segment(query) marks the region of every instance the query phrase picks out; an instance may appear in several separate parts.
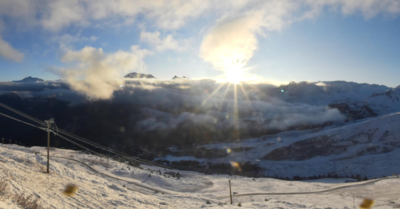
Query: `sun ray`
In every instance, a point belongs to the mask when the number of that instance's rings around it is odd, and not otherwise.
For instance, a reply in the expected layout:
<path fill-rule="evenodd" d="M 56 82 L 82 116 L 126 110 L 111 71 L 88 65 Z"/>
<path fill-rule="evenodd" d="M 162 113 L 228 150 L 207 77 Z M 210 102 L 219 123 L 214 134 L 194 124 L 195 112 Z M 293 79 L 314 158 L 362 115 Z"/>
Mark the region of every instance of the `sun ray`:
<path fill-rule="evenodd" d="M 217 87 L 218 88 L 214 90 L 201 104 L 194 112 L 196 113 L 200 111 L 200 110 L 211 98 L 212 97 L 220 90 L 218 89 L 220 89 L 227 83 L 222 83 Z"/>
<path fill-rule="evenodd" d="M 252 84 L 244 83 L 246 84 L 255 91 L 258 92 L 262 92 L 260 88 L 259 88 L 254 85 L 250 85 Z"/>
<path fill-rule="evenodd" d="M 250 105 L 253 111 L 254 113 L 255 111 L 255 110 L 252 103 L 244 89 L 242 83 L 239 83 L 239 84 L 244 95 L 246 99 Z"/>
<path fill-rule="evenodd" d="M 239 139 L 240 134 L 239 129 L 240 125 L 239 120 L 239 111 L 238 107 L 237 92 L 237 84 L 234 84 L 234 114 L 233 112 L 234 116 L 234 126 L 235 128 L 234 133 L 234 137 L 237 139 Z"/>
<path fill-rule="evenodd" d="M 228 91 L 231 84 L 232 83 L 228 83 L 227 87 L 223 95 L 222 100 L 223 103 L 222 104 L 224 103 L 224 100 L 226 96 Z M 220 111 L 222 109 L 222 105 L 220 105 L 219 108 Z"/>

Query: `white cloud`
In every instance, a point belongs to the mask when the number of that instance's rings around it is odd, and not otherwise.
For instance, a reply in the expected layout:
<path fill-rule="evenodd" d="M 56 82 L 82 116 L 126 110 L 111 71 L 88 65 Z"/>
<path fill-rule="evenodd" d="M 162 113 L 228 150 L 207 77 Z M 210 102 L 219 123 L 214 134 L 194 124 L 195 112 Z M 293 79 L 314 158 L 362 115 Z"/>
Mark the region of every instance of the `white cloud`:
<path fill-rule="evenodd" d="M 278 31 L 294 22 L 307 18 L 315 18 L 325 7 L 329 10 L 338 11 L 344 15 L 360 13 L 367 19 L 380 15 L 389 16 L 397 16 L 400 12 L 400 1 L 396 0 L 247 0 L 233 1 L 227 0 L 223 1 L 203 0 L 134 0 L 130 1 L 124 0 L 40 0 L 35 1 L 25 0 L 1 0 L 0 5 L 0 18 L 8 18 L 6 27 L 17 27 L 24 31 L 34 27 L 41 27 L 48 31 L 56 32 L 71 26 L 85 27 L 91 24 L 102 25 L 113 23 L 125 23 L 116 25 L 122 25 L 131 24 L 139 20 L 157 29 L 174 30 L 183 27 L 190 21 L 204 16 L 208 16 L 216 19 L 214 27 L 204 36 L 199 55 L 206 61 L 211 62 L 217 68 L 221 68 L 221 62 L 236 62 L 239 58 L 244 66 L 258 48 L 257 35 L 264 35 L 271 31 Z M 155 46 L 157 51 L 161 51 L 170 49 L 181 51 L 186 47 L 170 35 L 161 38 L 158 32 L 152 33 L 143 32 L 143 40 Z M 9 44 L 0 38 L 0 56 L 16 61 L 21 61 L 24 55 Z"/>
<path fill-rule="evenodd" d="M 161 32 L 157 31 L 153 33 L 144 31 L 141 31 L 140 36 L 140 40 L 149 44 L 154 47 L 157 51 L 163 51 L 168 50 L 183 51 L 187 49 L 187 45 L 188 41 L 186 40 L 175 40 L 172 35 L 167 35 L 164 39 L 160 38 L 160 33 Z"/>
<path fill-rule="evenodd" d="M 227 70 L 227 68 L 234 66 L 244 67 L 253 55 L 258 46 L 257 34 L 265 36 L 264 31 L 276 31 L 281 29 L 291 22 L 292 20 L 291 14 L 298 4 L 298 2 L 277 0 L 270 1 L 255 1 L 251 4 L 245 5 L 247 9 L 243 11 L 237 9 L 221 18 L 211 30 L 205 35 L 200 48 L 199 56 L 208 62 L 212 63 L 217 70 Z M 239 6 L 243 6 L 241 3 Z"/>
<path fill-rule="evenodd" d="M 352 1 L 346 0 L 322 0 L 318 1 L 310 0 L 305 0 L 305 3 L 312 8 L 308 13 L 309 17 L 314 17 L 321 12 L 324 7 L 330 7 L 336 9 L 340 11 L 345 15 L 350 15 L 359 12 L 361 12 L 366 19 L 372 18 L 379 14 L 388 15 L 398 15 L 400 12 L 400 1 L 396 0 L 350 0 Z"/>
<path fill-rule="evenodd" d="M 396 0 L 317 0 L 275 0 L 263 1 L 255 0 L 253 1 L 219 2 L 217 10 L 221 13 L 221 17 L 211 29 L 205 34 L 199 50 L 199 56 L 205 61 L 212 63 L 215 68 L 219 70 L 226 70 L 233 66 L 244 67 L 252 57 L 258 46 L 257 35 L 264 36 L 270 31 L 278 31 L 294 22 L 307 18 L 314 18 L 318 16 L 323 9 L 327 7 L 335 11 L 339 11 L 344 15 L 350 15 L 356 13 L 361 13 L 367 19 L 380 14 L 393 16 L 400 14 L 400 1 Z"/>
<path fill-rule="evenodd" d="M 3 40 L 1 33 L 3 29 L 3 24 L 0 20 L 0 56 L 13 61 L 20 62 L 23 60 L 24 56 L 24 54 L 13 48 L 10 44 Z"/>
<path fill-rule="evenodd" d="M 105 54 L 101 48 L 86 47 L 79 51 L 67 50 L 61 58 L 61 61 L 65 63 L 74 63 L 75 65 L 69 68 L 56 68 L 52 71 L 57 74 L 68 82 L 73 90 L 83 93 L 91 99 L 108 99 L 112 97 L 115 90 L 118 89 L 123 82 L 123 75 L 130 71 L 136 70 L 140 72 L 145 70 L 146 66 L 143 61 L 143 58 L 151 52 L 141 49 L 137 46 L 132 46 L 130 51 L 120 51 L 110 54 Z"/>
<path fill-rule="evenodd" d="M 0 15 L 5 16 L 13 17 L 14 18 L 26 16 L 30 16 L 35 14 L 35 12 L 40 12 L 35 10 L 34 2 L 29 0 L 3 0 L 1 1 L 0 2 Z"/>
<path fill-rule="evenodd" d="M 78 33 L 74 35 L 69 34 L 65 34 L 60 36 L 56 36 L 51 39 L 51 41 L 58 43 L 63 47 L 68 46 L 73 43 L 77 42 L 88 41 L 96 41 L 97 39 L 97 37 L 96 36 L 86 37 L 81 36 L 80 33 Z"/>
<path fill-rule="evenodd" d="M 51 1 L 47 4 L 43 5 L 44 9 L 40 23 L 45 29 L 53 31 L 57 31 L 73 23 L 83 25 L 88 22 L 88 15 L 85 9 L 85 4 L 81 1 L 73 0 L 67 1 L 59 0 Z"/>
<path fill-rule="evenodd" d="M 34 26 L 40 25 L 47 30 L 56 31 L 69 26 L 73 24 L 83 26 L 87 25 L 94 21 L 101 20 L 121 20 L 131 25 L 136 20 L 139 15 L 149 21 L 156 27 L 164 29 L 176 29 L 182 27 L 189 21 L 208 14 L 216 13 L 216 18 L 241 15 L 249 11 L 263 11 L 265 19 L 264 23 L 270 28 L 275 27 L 279 27 L 283 24 L 280 13 L 284 14 L 291 11 L 295 11 L 300 14 L 311 11 L 316 11 L 320 10 L 324 7 L 331 7 L 335 9 L 339 9 L 344 15 L 349 15 L 360 11 L 366 18 L 371 18 L 379 14 L 389 14 L 396 15 L 400 13 L 400 2 L 397 0 L 247 0 L 233 1 L 227 0 L 223 1 L 203 0 L 155 0 L 151 1 L 141 0 L 134 0 L 130 1 L 122 0 L 54 0 L 50 1 L 44 0 L 33 1 L 27 0 L 2 0 L 0 3 L 0 16 L 7 16 L 13 18 L 20 18 L 21 21 Z M 308 6 L 312 8 L 303 12 L 304 6 Z M 318 14 L 318 11 L 312 14 Z"/>
<path fill-rule="evenodd" d="M 49 30 L 56 31 L 71 24 L 84 25 L 93 20 L 98 20 L 117 17 L 122 17 L 128 25 L 132 23 L 138 14 L 142 14 L 145 18 L 151 21 L 158 27 L 166 29 L 173 29 L 181 27 L 189 20 L 197 17 L 202 14 L 208 5 L 208 1 L 196 0 L 189 1 L 183 0 L 175 0 L 171 1 L 163 0 L 146 1 L 142 0 L 131 1 L 121 0 L 105 0 L 101 1 L 95 0 L 73 0 L 69 1 L 59 0 L 55 0 L 45 4 L 46 9 L 43 11 L 43 15 L 41 19 L 41 23 L 43 27 Z"/>
<path fill-rule="evenodd" d="M 259 30 L 260 25 L 251 24 L 257 21 L 256 19 L 260 17 L 256 14 L 250 14 L 240 17 L 222 20 L 205 36 L 201 45 L 199 54 L 204 60 L 213 64 L 216 69 L 223 70 L 233 62 L 238 62 L 238 64 L 245 65 L 253 55 L 254 52 L 257 48 L 257 40 L 254 34 L 256 30 Z"/>
<path fill-rule="evenodd" d="M 0 56 L 4 57 L 4 58 L 18 62 L 20 62 L 23 60 L 24 56 L 24 54 L 15 49 L 8 43 L 3 40 L 1 36 L 0 39 Z"/>

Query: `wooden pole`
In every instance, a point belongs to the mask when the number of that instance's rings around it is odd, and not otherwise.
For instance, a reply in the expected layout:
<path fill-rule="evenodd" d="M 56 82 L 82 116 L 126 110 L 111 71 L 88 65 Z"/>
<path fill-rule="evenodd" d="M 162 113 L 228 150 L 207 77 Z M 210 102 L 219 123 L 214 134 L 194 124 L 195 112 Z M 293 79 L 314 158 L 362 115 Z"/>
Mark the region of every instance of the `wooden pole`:
<path fill-rule="evenodd" d="M 47 149 L 47 173 L 49 173 L 49 153 L 50 139 L 50 123 L 46 124 L 48 125 L 48 129 L 47 132 L 48 130 L 48 134 Z"/>
<path fill-rule="evenodd" d="M 232 197 L 231 186 L 231 182 L 229 179 L 229 186 L 230 194 L 230 198 L 231 206 L 233 204 Z"/>

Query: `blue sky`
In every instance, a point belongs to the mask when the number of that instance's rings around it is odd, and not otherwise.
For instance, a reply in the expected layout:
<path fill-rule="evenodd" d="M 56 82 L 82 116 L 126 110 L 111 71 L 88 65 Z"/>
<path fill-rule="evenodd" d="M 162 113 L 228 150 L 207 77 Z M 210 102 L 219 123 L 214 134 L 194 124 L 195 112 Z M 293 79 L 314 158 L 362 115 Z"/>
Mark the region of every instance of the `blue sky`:
<path fill-rule="evenodd" d="M 71 83 L 89 80 L 104 80 L 110 84 L 110 77 L 116 78 L 130 72 L 146 72 L 162 79 L 171 79 L 174 75 L 187 76 L 192 79 L 209 78 L 214 79 L 224 77 L 225 74 L 238 73 L 241 77 L 256 75 L 257 79 L 278 84 L 293 81 L 320 81 L 341 80 L 381 84 L 393 87 L 400 85 L 400 52 L 400 4 L 397 0 L 355 1 L 329 0 L 316 2 L 310 1 L 261 1 L 257 0 L 234 3 L 230 1 L 221 1 L 217 4 L 213 1 L 175 1 L 176 5 L 160 0 L 147 4 L 143 1 L 133 1 L 128 5 L 124 5 L 122 1 L 93 2 L 89 0 L 78 0 L 71 4 L 64 1 L 6 1 L 0 2 L 0 60 L 0 81 L 18 80 L 29 75 L 46 79 L 66 79 Z M 105 68 L 97 72 L 96 68 L 99 64 Z M 236 68 L 250 68 L 244 72 Z M 239 56 L 240 64 L 235 63 Z"/>

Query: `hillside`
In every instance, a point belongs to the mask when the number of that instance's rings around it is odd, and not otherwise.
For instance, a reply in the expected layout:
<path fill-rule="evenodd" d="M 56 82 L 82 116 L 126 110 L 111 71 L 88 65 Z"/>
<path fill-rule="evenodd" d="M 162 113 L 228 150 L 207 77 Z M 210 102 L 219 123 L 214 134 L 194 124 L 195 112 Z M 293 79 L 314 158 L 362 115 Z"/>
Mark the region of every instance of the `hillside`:
<path fill-rule="evenodd" d="M 39 78 L 28 76 L 29 77 L 25 77 L 24 79 L 16 81 L 12 81 L 15 83 L 32 83 L 43 82 L 44 80 Z"/>
<path fill-rule="evenodd" d="M 15 194 L 33 195 L 44 208 L 210 208 L 235 208 L 239 201 L 243 208 L 353 208 L 353 200 L 356 205 L 360 204 L 363 198 L 368 197 L 376 199 L 376 208 L 383 208 L 392 207 L 397 201 L 400 189 L 400 180 L 394 178 L 373 180 L 357 183 L 341 183 L 346 179 L 324 179 L 307 182 L 291 181 L 284 181 L 267 178 L 246 178 L 238 176 L 212 175 L 204 175 L 194 172 L 177 171 L 182 175 L 179 179 L 167 173 L 172 171 L 149 166 L 142 165 L 142 169 L 133 167 L 111 160 L 107 163 L 104 159 L 77 151 L 51 148 L 51 159 L 50 174 L 45 173 L 46 158 L 42 156 L 46 149 L 42 147 L 36 147 L 28 148 L 15 145 L 2 145 L 0 149 L 0 174 L 4 182 L 8 184 L 7 195 L 1 195 L 0 208 L 20 208 L 12 198 L 5 196 Z M 66 197 L 62 193 L 66 185 L 73 183 L 80 188 L 74 197 Z M 224 203 L 229 203 L 228 179 L 232 180 L 232 191 L 237 194 L 233 200 L 235 207 Z M 292 191 L 293 195 L 273 195 L 269 193 L 283 193 Z M 304 192 L 312 192 L 308 194 L 296 195 Z M 210 204 L 206 204 L 206 200 L 210 200 Z"/>
<path fill-rule="evenodd" d="M 361 120 L 357 122 L 350 122 L 342 126 L 331 126 L 300 131 L 290 131 L 241 141 L 232 143 L 217 143 L 201 146 L 207 150 L 229 150 L 229 154 L 222 157 L 207 158 L 206 156 L 197 158 L 186 156 L 174 156 L 170 155 L 166 156 L 165 160 L 175 161 L 191 159 L 206 163 L 210 162 L 219 163 L 232 161 L 243 162 L 251 162 L 265 168 L 264 175 L 283 177 L 303 176 L 305 177 L 317 175 L 336 174 L 340 176 L 362 174 L 368 176 L 368 178 L 373 178 L 391 175 L 394 173 L 400 173 L 400 164 L 397 160 L 400 156 L 400 133 L 399 129 L 400 121 L 400 112 L 377 117 Z"/>

